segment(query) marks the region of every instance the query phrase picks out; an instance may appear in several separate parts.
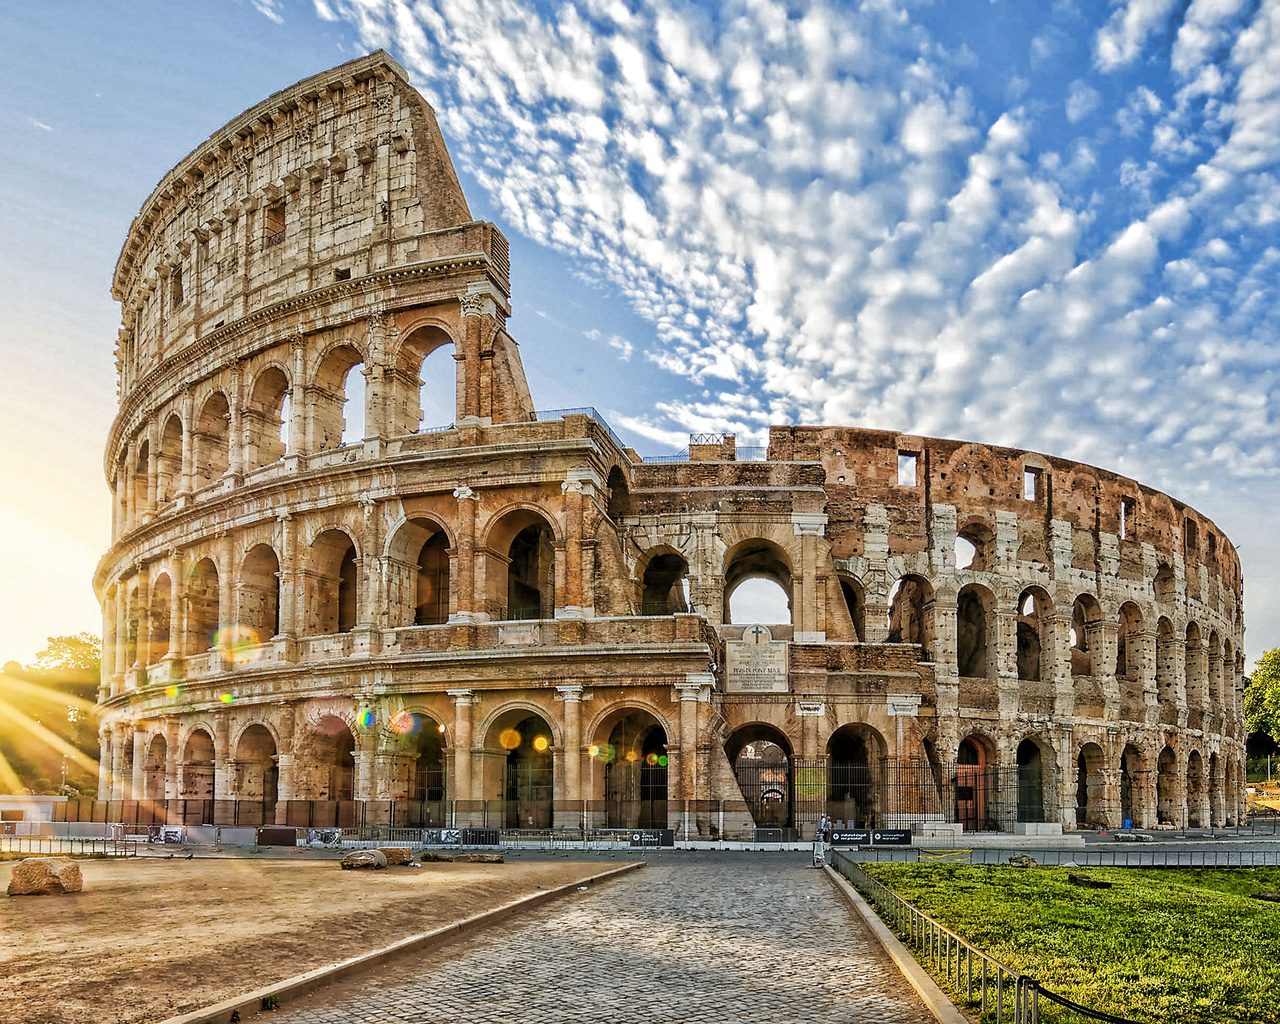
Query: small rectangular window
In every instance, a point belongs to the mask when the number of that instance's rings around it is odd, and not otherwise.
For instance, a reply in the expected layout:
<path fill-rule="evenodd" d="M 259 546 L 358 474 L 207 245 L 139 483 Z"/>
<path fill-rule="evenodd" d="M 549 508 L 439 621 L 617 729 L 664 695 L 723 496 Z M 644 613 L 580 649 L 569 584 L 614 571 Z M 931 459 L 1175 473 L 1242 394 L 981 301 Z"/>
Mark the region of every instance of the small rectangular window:
<path fill-rule="evenodd" d="M 897 460 L 897 482 L 899 486 L 914 487 L 917 482 L 917 454 L 911 453 L 899 452 Z"/>
<path fill-rule="evenodd" d="M 171 309 L 177 309 L 182 305 L 184 300 L 183 281 L 182 267 L 176 267 L 171 270 L 170 283 Z"/>
<path fill-rule="evenodd" d="M 351 272 L 350 268 L 335 269 L 335 281 L 339 282 L 349 280 L 351 276 Z"/>
<path fill-rule="evenodd" d="M 1042 469 L 1034 468 L 1024 468 L 1024 488 L 1023 499 L 1029 501 L 1038 501 L 1041 495 L 1041 487 Z"/>
<path fill-rule="evenodd" d="M 285 224 L 284 205 L 280 203 L 266 208 L 264 220 L 264 247 L 270 247 L 280 244 L 283 240 Z"/>
<path fill-rule="evenodd" d="M 1194 554 L 1197 549 L 1197 533 L 1196 524 L 1192 519 L 1188 518 L 1184 520 L 1184 552 L 1190 554 Z"/>
<path fill-rule="evenodd" d="M 1130 537 L 1134 527 L 1134 520 L 1136 509 L 1136 503 L 1134 499 L 1127 497 L 1122 497 L 1120 503 L 1119 535 L 1121 539 Z"/>

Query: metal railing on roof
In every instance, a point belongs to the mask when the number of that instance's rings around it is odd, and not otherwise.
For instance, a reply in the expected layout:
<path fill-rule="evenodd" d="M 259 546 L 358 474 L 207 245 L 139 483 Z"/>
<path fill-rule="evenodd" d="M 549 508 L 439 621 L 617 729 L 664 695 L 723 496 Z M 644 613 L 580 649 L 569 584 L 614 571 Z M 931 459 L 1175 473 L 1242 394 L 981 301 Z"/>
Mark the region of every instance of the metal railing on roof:
<path fill-rule="evenodd" d="M 562 419 L 569 415 L 584 415 L 596 421 L 604 430 L 620 451 L 625 452 L 628 447 L 618 436 L 602 415 L 593 407 L 572 408 L 551 410 L 538 410 L 533 413 L 535 421 L 543 422 L 556 419 Z"/>
<path fill-rule="evenodd" d="M 642 456 L 642 462 L 646 464 L 656 464 L 679 463 L 687 462 L 690 460 L 689 451 L 687 448 L 679 453 L 671 455 Z"/>

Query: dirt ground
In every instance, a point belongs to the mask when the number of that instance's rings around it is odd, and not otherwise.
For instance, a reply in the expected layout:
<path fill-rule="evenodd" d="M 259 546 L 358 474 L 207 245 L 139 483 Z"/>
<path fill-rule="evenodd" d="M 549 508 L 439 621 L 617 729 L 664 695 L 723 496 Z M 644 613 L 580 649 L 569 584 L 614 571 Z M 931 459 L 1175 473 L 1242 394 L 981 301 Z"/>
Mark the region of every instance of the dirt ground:
<path fill-rule="evenodd" d="M 529 861 L 500 864 L 434 863 L 375 871 L 342 871 L 335 860 L 184 858 L 81 860 L 85 891 L 61 896 L 0 897 L 0 1018 L 9 1024 L 148 1024 L 359 954 L 524 896 L 596 874 L 618 862 Z M 0 885 L 8 885 L 10 864 L 0 864 Z"/>

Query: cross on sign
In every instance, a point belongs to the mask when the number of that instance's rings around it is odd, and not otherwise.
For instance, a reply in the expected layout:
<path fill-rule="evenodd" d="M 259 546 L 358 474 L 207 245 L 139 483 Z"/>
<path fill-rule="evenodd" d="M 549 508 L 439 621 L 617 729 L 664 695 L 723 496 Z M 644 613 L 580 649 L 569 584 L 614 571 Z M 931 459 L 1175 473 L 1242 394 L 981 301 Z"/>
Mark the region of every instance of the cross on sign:
<path fill-rule="evenodd" d="M 754 637 L 754 642 L 758 644 L 761 642 L 760 637 L 767 632 L 760 626 L 757 625 L 748 632 Z"/>

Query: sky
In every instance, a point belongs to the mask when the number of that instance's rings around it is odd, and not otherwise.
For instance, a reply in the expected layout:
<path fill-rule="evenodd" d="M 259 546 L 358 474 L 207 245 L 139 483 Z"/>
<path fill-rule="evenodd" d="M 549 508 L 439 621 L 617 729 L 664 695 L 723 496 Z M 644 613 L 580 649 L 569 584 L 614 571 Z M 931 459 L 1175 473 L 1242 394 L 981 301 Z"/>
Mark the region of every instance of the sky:
<path fill-rule="evenodd" d="M 1274 543 L 1280 467 L 1280 0 L 870 0 L 864 3 L 623 3 L 612 0 L 227 0 L 176 4 L 123 0 L 0 4 L 0 346 L 6 384 L 0 406 L 0 523 L 0 660 L 29 661 L 49 634 L 102 629 L 89 579 L 110 538 L 102 449 L 116 403 L 113 348 L 120 317 L 108 287 L 129 223 L 162 175 L 217 128 L 281 87 L 377 47 L 388 48 L 436 110 L 474 217 L 495 221 L 512 242 L 512 321 L 538 409 L 592 405 L 642 454 L 677 452 L 695 431 L 736 432 L 740 445 L 765 443 L 770 423 L 847 424 L 1027 448 L 1120 471 L 1189 503 L 1216 522 L 1238 548 L 1245 572 L 1247 661 L 1280 644 L 1280 545 Z"/>

